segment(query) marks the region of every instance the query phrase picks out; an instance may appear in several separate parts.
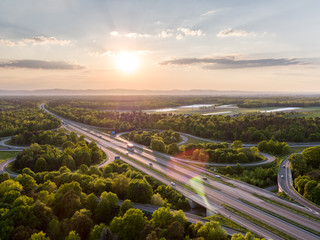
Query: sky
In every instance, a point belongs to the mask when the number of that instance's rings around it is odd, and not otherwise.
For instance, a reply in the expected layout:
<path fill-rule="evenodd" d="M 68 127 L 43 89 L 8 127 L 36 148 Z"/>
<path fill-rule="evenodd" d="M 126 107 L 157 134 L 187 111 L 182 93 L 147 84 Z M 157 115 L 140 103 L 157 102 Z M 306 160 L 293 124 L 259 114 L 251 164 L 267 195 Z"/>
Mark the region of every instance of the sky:
<path fill-rule="evenodd" d="M 320 26 L 320 0 L 270 0 L 266 1 L 248 0 L 157 0 L 19 0 L 0 0 L 0 88 L 5 90 L 62 89 L 141 89 L 164 90 L 177 89 L 186 90 L 191 89 L 257 91 L 320 92 Z"/>

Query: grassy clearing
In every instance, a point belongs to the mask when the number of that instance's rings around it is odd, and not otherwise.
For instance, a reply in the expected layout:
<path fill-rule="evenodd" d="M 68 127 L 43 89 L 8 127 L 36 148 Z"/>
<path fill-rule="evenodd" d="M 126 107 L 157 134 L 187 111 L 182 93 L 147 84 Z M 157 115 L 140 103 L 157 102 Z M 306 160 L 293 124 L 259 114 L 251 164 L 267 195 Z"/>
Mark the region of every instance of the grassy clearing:
<path fill-rule="evenodd" d="M 254 194 L 253 195 L 265 201 L 281 207 L 286 209 L 290 211 L 298 214 L 315 221 L 320 222 L 320 218 L 318 218 L 304 212 L 298 210 L 287 205 L 283 204 L 271 199 L 265 197 L 260 195 Z"/>
<path fill-rule="evenodd" d="M 20 152 L 18 151 L 1 151 L 0 154 L 0 163 L 6 160 L 16 157 Z"/>
<path fill-rule="evenodd" d="M 320 237 L 320 232 L 314 230 L 304 226 L 298 223 L 284 217 L 280 215 L 270 211 L 257 205 L 243 199 L 238 199 L 240 200 L 246 204 L 264 212 L 275 217 L 287 222 L 293 225 L 305 230 L 314 234 Z"/>
<path fill-rule="evenodd" d="M 283 239 L 295 240 L 297 240 L 296 239 L 285 233 L 281 232 L 281 231 L 262 222 L 246 214 L 231 207 L 225 204 L 222 204 L 222 206 L 226 208 L 228 210 L 240 216 L 257 225 L 279 236 L 285 238 Z"/>

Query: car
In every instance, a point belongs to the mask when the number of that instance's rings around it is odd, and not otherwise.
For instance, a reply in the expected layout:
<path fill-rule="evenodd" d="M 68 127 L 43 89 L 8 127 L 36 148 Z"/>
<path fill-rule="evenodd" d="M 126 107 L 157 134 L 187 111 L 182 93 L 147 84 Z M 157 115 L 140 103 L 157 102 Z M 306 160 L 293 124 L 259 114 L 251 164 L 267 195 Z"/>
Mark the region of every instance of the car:
<path fill-rule="evenodd" d="M 208 180 L 207 177 L 202 177 L 203 180 Z"/>
<path fill-rule="evenodd" d="M 120 159 L 120 156 L 115 156 L 114 158 L 115 160 Z"/>
<path fill-rule="evenodd" d="M 149 165 L 151 168 L 153 166 L 152 162 L 150 162 Z"/>
<path fill-rule="evenodd" d="M 171 182 L 172 189 L 173 187 L 174 189 L 176 185 L 175 182 Z"/>
<path fill-rule="evenodd" d="M 282 168 L 285 168 L 285 165 L 283 165 Z"/>
<path fill-rule="evenodd" d="M 126 152 L 127 157 L 129 154 L 129 152 Z"/>
<path fill-rule="evenodd" d="M 284 175 L 281 175 L 282 180 L 284 177 Z"/>
<path fill-rule="evenodd" d="M 216 175 L 216 178 L 221 179 L 221 176 L 220 175 Z"/>

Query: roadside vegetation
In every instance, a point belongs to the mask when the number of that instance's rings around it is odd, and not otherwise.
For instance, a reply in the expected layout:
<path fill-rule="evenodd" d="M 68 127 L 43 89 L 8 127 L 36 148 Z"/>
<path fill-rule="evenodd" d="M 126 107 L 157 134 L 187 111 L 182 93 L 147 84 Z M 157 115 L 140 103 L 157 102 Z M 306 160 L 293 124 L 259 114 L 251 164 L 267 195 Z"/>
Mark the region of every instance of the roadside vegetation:
<path fill-rule="evenodd" d="M 179 152 L 179 148 L 177 144 L 182 140 L 181 135 L 177 132 L 175 132 L 171 129 L 167 131 L 162 131 L 162 132 L 154 130 L 155 131 L 133 131 L 128 134 L 127 137 L 128 140 L 132 141 L 151 148 L 153 150 L 166 153 L 173 155 L 177 154 Z"/>
<path fill-rule="evenodd" d="M 320 146 L 311 147 L 306 149 L 301 153 L 295 153 L 291 155 L 288 159 L 291 167 L 294 179 L 294 186 L 297 191 L 306 198 L 315 203 L 320 205 Z"/>

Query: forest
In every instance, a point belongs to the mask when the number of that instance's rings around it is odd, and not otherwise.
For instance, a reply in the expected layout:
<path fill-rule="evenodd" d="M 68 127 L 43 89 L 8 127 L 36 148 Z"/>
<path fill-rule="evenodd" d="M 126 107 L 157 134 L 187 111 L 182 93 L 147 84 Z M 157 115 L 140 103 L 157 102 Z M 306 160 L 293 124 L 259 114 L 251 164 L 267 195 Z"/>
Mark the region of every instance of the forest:
<path fill-rule="evenodd" d="M 96 167 L 81 167 L 78 171 L 73 173 L 66 167 L 62 167 L 57 171 L 36 173 L 26 167 L 16 179 L 10 179 L 8 173 L 0 174 L 0 239 L 53 239 L 113 239 L 114 235 L 121 239 L 204 239 L 228 239 L 226 232 L 222 229 L 218 222 L 208 222 L 204 224 L 199 222 L 195 224 L 188 223 L 182 210 L 174 212 L 169 211 L 170 206 L 177 209 L 188 207 L 182 203 L 186 200 L 177 192 L 169 187 L 162 184 L 148 176 L 138 172 L 128 165 L 117 160 L 100 170 Z M 133 209 L 133 202 L 157 204 L 164 207 L 160 208 L 149 215 L 138 209 Z M 233 239 L 254 239 L 252 234 L 248 233 L 246 237 L 240 234 L 234 234 Z M 123 203 L 118 201 L 124 199 Z"/>
<path fill-rule="evenodd" d="M 320 146 L 311 147 L 306 149 L 301 153 L 296 153 L 291 155 L 288 159 L 290 162 L 291 167 L 294 179 L 294 185 L 297 191 L 306 198 L 315 203 L 320 205 Z"/>
<path fill-rule="evenodd" d="M 236 116 L 220 116 L 216 115 L 210 116 L 197 115 L 151 114 L 140 112 L 124 112 L 100 111 L 81 108 L 74 108 L 69 105 L 60 105 L 53 107 L 50 105 L 49 109 L 60 116 L 83 123 L 106 128 L 119 132 L 146 129 L 154 129 L 167 130 L 171 129 L 178 132 L 182 132 L 201 137 L 215 139 L 230 141 L 240 140 L 244 142 L 258 142 L 273 139 L 277 141 L 288 142 L 320 141 L 320 118 L 290 118 L 284 113 L 261 114 L 257 113 L 247 114 L 240 114 Z"/>
<path fill-rule="evenodd" d="M 316 96 L 307 97 L 305 96 L 266 96 L 262 97 L 252 96 L 226 97 L 228 96 L 188 96 L 156 95 L 123 95 L 115 96 L 109 95 L 111 96 L 75 96 L 69 97 L 65 96 L 58 99 L 53 97 L 48 100 L 51 107 L 56 107 L 60 105 L 68 105 L 73 108 L 80 108 L 96 110 L 140 110 L 164 108 L 177 107 L 195 104 L 207 104 L 226 105 L 231 104 L 236 105 L 241 108 L 252 108 L 275 107 L 315 107 L 320 106 L 320 97 Z"/>
<path fill-rule="evenodd" d="M 11 136 L 26 131 L 30 131 L 47 130 L 57 128 L 60 126 L 60 121 L 51 115 L 40 110 L 36 103 L 19 103 L 18 101 L 16 105 L 11 102 L 5 104 L 0 113 L 0 137 Z"/>

